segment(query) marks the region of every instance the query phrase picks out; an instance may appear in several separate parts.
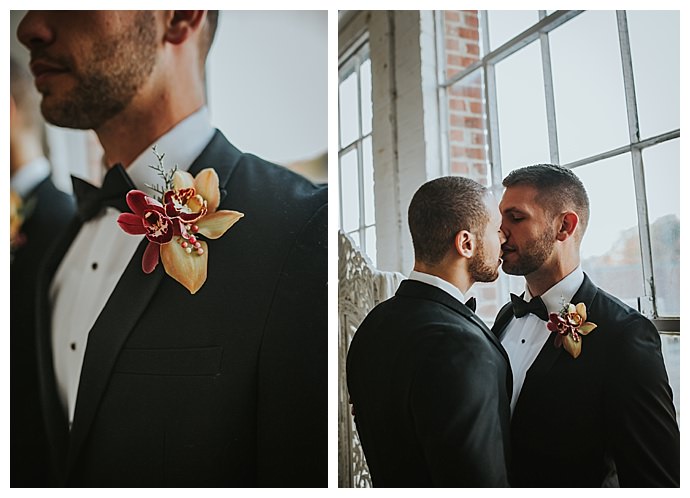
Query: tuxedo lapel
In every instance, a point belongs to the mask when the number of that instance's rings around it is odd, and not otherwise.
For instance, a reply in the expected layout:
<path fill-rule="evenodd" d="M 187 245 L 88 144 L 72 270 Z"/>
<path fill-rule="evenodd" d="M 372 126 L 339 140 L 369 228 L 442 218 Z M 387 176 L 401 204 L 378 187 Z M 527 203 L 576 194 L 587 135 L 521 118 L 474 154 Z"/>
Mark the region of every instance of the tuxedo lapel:
<path fill-rule="evenodd" d="M 470 321 L 481 329 L 484 334 L 498 350 L 508 363 L 509 361 L 508 355 L 496 337 L 491 331 L 475 313 L 462 303 L 444 291 L 435 287 L 424 283 L 411 280 L 407 280 L 402 282 L 396 294 L 425 298 L 438 302 L 452 309 Z"/>
<path fill-rule="evenodd" d="M 511 319 L 514 317 L 513 310 L 511 303 L 508 303 L 500 310 L 492 327 L 492 331 L 496 338 L 500 341 L 500 340 L 505 332 L 507 326 Z"/>
<path fill-rule="evenodd" d="M 148 242 L 145 238 L 139 246 L 89 333 L 80 379 L 70 440 L 68 459 L 68 470 L 72 467 L 87 436 L 120 351 L 140 317 L 146 310 L 165 274 L 161 263 L 152 274 L 146 274 L 142 271 L 141 261 Z M 193 175 L 208 167 L 214 168 L 218 174 L 221 193 L 221 203 L 227 192 L 225 188 L 240 157 L 241 153 L 230 144 L 220 132 L 217 132 L 202 153 L 189 168 L 189 172 Z"/>
<path fill-rule="evenodd" d="M 55 373 L 53 363 L 51 324 L 52 318 L 50 295 L 50 285 L 60 263 L 82 226 L 79 216 L 74 216 L 70 224 L 62 235 L 48 252 L 38 273 L 36 304 L 36 338 L 39 374 L 40 395 L 47 435 L 49 442 L 55 466 L 61 474 L 64 470 L 65 458 L 67 454 L 68 438 L 68 420 L 57 393 Z"/>
<path fill-rule="evenodd" d="M 222 202 L 227 194 L 226 186 L 241 156 L 241 152 L 229 143 L 222 133 L 217 130 L 211 141 L 201 154 L 189 168 L 189 173 L 195 176 L 202 170 L 206 168 L 214 168 L 219 177 L 220 195 L 220 202 Z"/>
<path fill-rule="evenodd" d="M 531 367 L 528 369 L 526 379 L 528 379 L 531 374 L 536 375 L 541 375 L 546 373 L 554 364 L 561 354 L 568 354 L 562 347 L 556 348 L 554 344 L 557 332 L 551 332 L 548 338 Z M 575 304 L 583 302 L 589 311 L 597 291 L 597 289 L 585 273 L 583 282 L 571 300 L 571 303 Z M 547 331 L 546 322 L 543 329 Z"/>
<path fill-rule="evenodd" d="M 68 463 L 68 470 L 72 466 L 90 428 L 119 352 L 141 315 L 147 308 L 163 278 L 165 272 L 161 264 L 150 274 L 146 274 L 142 271 L 141 262 L 148 241 L 144 238 L 89 333 L 80 379 L 70 440 Z"/>

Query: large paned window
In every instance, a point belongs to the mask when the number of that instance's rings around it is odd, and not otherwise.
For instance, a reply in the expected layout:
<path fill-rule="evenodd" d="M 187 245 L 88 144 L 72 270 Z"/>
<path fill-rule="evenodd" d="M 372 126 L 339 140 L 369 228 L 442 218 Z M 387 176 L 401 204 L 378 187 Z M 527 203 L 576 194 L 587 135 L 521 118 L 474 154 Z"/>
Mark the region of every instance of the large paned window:
<path fill-rule="evenodd" d="M 376 235 L 374 201 L 372 141 L 372 77 L 368 43 L 364 42 L 342 59 L 339 69 L 339 143 L 340 225 L 341 230 L 352 238 L 356 245 L 376 264 Z"/>
<path fill-rule="evenodd" d="M 581 178 L 589 194 L 591 207 L 590 222 L 581 246 L 582 266 L 595 283 L 654 320 L 662 336 L 667 366 L 678 404 L 678 378 L 680 305 L 679 290 L 680 172 L 679 11 L 539 11 L 439 11 L 436 17 L 445 66 L 440 86 L 441 98 L 449 107 L 446 140 L 449 146 L 447 170 L 453 174 L 468 174 L 459 164 L 469 162 L 468 147 L 460 148 L 456 139 L 483 132 L 486 139 L 481 152 L 471 151 L 490 165 L 486 182 L 498 186 L 512 169 L 548 161 L 571 168 Z M 503 274 L 497 283 L 483 291 L 490 299 L 477 311 L 490 322 L 510 292 L 524 290 L 524 280 Z M 474 107 L 480 113 L 475 120 L 458 120 L 470 110 L 455 103 L 457 89 L 478 86 L 481 94 Z M 479 170 L 470 168 L 469 176 L 477 178 Z"/>

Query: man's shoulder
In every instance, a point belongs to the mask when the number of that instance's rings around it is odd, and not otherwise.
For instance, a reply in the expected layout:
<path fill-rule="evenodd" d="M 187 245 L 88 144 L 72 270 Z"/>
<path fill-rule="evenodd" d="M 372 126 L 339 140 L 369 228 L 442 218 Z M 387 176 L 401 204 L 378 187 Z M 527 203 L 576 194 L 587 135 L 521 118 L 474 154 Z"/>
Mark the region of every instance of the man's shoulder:
<path fill-rule="evenodd" d="M 485 338 L 480 326 L 456 311 L 441 303 L 433 300 L 413 298 L 406 296 L 397 295 L 379 304 L 370 311 L 357 331 L 372 331 L 364 333 L 377 334 L 384 330 L 392 330 L 398 338 L 417 341 L 452 342 L 477 339 L 483 342 Z"/>
<path fill-rule="evenodd" d="M 601 288 L 597 288 L 597 293 L 588 312 L 587 320 L 597 324 L 597 328 L 593 333 L 609 339 L 612 346 L 618 348 L 631 343 L 630 339 L 634 337 L 640 340 L 651 340 L 654 344 L 659 341 L 658 331 L 652 321 L 620 299 Z"/>

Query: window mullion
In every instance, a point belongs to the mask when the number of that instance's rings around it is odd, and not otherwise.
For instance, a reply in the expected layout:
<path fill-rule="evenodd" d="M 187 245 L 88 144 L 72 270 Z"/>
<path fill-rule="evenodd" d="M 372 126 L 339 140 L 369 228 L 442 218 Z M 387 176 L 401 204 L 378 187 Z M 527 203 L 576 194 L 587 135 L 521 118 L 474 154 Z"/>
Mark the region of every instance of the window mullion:
<path fill-rule="evenodd" d="M 643 277 L 645 295 L 640 297 L 638 306 L 643 314 L 651 318 L 657 318 L 654 287 L 654 280 L 651 249 L 651 237 L 650 233 L 642 153 L 639 148 L 633 147 L 631 151 L 634 183 L 635 188 Z M 624 84 L 630 144 L 638 144 L 640 137 L 636 98 L 629 36 L 625 11 L 617 11 L 617 20 Z"/>
<path fill-rule="evenodd" d="M 543 78 L 544 82 L 546 111 L 550 157 L 550 161 L 554 164 L 560 164 L 559 155 L 554 91 L 551 58 L 550 54 L 549 33 L 540 33 L 540 39 L 542 62 Z"/>

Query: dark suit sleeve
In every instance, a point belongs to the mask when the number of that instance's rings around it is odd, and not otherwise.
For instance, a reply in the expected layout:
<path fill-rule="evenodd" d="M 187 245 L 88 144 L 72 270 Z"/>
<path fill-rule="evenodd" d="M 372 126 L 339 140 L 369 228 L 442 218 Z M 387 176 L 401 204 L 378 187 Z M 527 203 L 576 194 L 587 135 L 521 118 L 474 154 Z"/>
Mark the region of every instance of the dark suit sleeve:
<path fill-rule="evenodd" d="M 286 249 L 289 253 L 279 281 L 265 331 L 259 359 L 257 449 L 257 485 L 265 487 L 327 487 L 327 364 L 327 205 L 323 204 L 314 214 L 298 236 L 294 246 Z"/>
<path fill-rule="evenodd" d="M 497 354 L 480 338 L 470 333 L 457 334 L 455 329 L 455 333 L 441 332 L 417 372 L 412 386 L 411 405 L 418 438 L 421 443 L 432 477 L 433 485 L 443 487 L 496 487 L 507 486 L 506 456 L 501 425 L 499 396 L 505 389 L 505 377 L 501 378 L 501 372 L 505 373 L 497 363 Z"/>
<path fill-rule="evenodd" d="M 663 359 L 659 334 L 649 320 L 638 316 L 621 326 L 621 331 L 614 346 L 616 366 L 608 380 L 607 423 L 611 447 L 621 487 L 679 487 L 680 441 L 671 392 Z"/>

